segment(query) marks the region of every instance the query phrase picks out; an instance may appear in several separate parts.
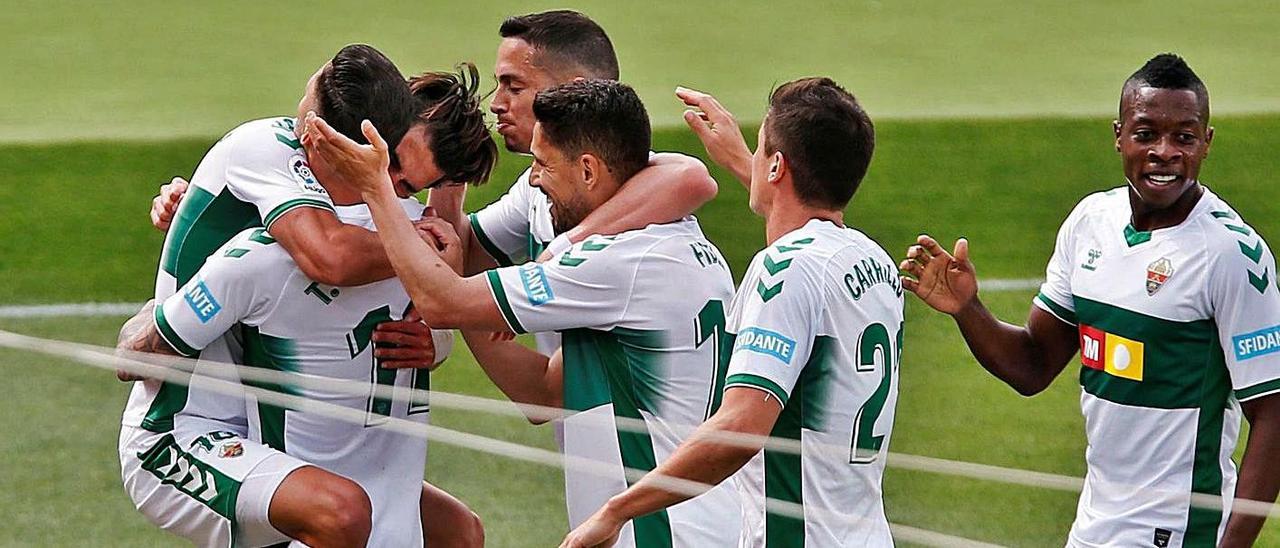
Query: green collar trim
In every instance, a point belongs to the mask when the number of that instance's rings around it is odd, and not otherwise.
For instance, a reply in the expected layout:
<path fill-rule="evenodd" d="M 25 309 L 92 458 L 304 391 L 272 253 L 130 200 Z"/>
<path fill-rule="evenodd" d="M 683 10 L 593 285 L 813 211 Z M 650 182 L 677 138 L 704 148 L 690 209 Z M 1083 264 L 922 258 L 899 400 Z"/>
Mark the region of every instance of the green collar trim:
<path fill-rule="evenodd" d="M 1124 231 L 1125 240 L 1129 247 L 1133 247 L 1151 240 L 1151 231 L 1139 231 L 1135 229 L 1131 223 L 1130 223 L 1125 226 Z"/>

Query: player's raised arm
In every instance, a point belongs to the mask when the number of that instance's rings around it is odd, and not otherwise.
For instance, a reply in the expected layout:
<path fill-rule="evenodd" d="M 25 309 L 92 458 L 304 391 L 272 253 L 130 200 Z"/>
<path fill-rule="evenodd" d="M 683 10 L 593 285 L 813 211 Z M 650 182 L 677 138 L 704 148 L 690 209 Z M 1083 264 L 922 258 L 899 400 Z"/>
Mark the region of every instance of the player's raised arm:
<path fill-rule="evenodd" d="M 418 310 L 431 327 L 468 328 L 496 331 L 508 328 L 482 276 L 463 278 L 455 271 L 461 269 L 462 254 L 459 238 L 444 220 L 435 219 L 433 225 L 443 250 L 439 252 L 421 238 L 401 206 L 387 171 L 389 160 L 387 144 L 370 122 L 364 121 L 362 129 L 370 145 L 361 145 L 340 134 L 312 112 L 306 118 L 308 140 L 305 144 L 311 152 L 325 159 L 341 180 L 334 183 L 359 191 L 369 207 L 387 256 Z"/>
<path fill-rule="evenodd" d="M 916 244 L 910 247 L 900 267 L 907 275 L 902 277 L 903 286 L 930 306 L 953 317 L 974 356 L 985 369 L 1025 396 L 1034 395 L 1048 387 L 1079 349 L 1075 326 L 1035 306 L 1031 310 L 1025 326 L 1017 326 L 999 320 L 986 308 L 978 297 L 976 272 L 969 258 L 968 243 L 964 238 L 957 241 L 954 254 L 948 253 L 935 239 L 921 234 Z"/>
<path fill-rule="evenodd" d="M 683 116 L 685 121 L 702 142 L 713 162 L 727 169 L 745 186 L 750 187 L 750 164 L 752 154 L 732 113 L 727 110 L 710 94 L 678 86 L 676 94 L 690 109 L 685 111 Z"/>

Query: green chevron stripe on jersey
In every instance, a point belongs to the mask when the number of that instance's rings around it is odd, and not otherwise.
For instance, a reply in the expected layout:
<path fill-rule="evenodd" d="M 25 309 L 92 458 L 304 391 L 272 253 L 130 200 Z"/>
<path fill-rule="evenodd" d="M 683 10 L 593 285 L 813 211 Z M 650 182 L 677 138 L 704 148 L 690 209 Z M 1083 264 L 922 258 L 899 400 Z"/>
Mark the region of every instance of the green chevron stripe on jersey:
<path fill-rule="evenodd" d="M 819 335 L 814 340 L 810 355 L 770 435 L 800 441 L 803 430 L 823 430 L 826 420 L 824 411 L 831 380 L 833 354 L 837 339 Z M 782 453 L 766 449 L 764 453 L 765 477 L 765 493 L 767 497 L 803 505 L 802 455 Z M 766 544 L 768 548 L 805 546 L 805 521 L 801 519 L 770 513 L 766 516 Z"/>
<path fill-rule="evenodd" d="M 244 360 L 246 366 L 282 371 L 296 372 L 300 370 L 299 358 L 293 341 L 263 334 L 255 327 L 242 325 L 244 342 Z M 279 451 L 285 452 L 285 408 L 258 402 L 257 407 L 261 432 L 262 443 Z M 248 385 L 276 392 L 299 395 L 293 387 L 269 383 L 246 381 Z"/>
<path fill-rule="evenodd" d="M 1074 302 L 1079 324 L 1094 327 L 1103 331 L 1142 343 L 1144 347 L 1144 378 L 1140 381 L 1117 377 L 1100 370 L 1082 367 L 1080 381 L 1085 391 L 1099 398 L 1119 404 L 1166 409 L 1197 408 L 1205 406 L 1204 393 L 1212 376 L 1226 374 L 1215 323 L 1211 320 L 1175 321 L 1158 318 L 1075 295 Z M 1225 406 L 1226 393 L 1220 395 Z"/>
<path fill-rule="evenodd" d="M 657 331 L 617 328 L 607 332 L 585 329 L 576 329 L 563 332 L 564 363 L 578 366 L 564 372 L 564 395 L 566 408 L 584 410 L 612 402 L 614 416 L 644 420 L 641 410 L 653 415 L 662 395 L 660 391 L 663 377 L 661 353 L 666 347 L 664 334 Z M 645 432 L 616 429 L 623 467 L 651 472 L 657 465 L 652 438 L 646 428 Z M 668 511 L 663 510 L 633 520 L 636 546 L 649 547 L 671 547 L 673 542 Z"/>

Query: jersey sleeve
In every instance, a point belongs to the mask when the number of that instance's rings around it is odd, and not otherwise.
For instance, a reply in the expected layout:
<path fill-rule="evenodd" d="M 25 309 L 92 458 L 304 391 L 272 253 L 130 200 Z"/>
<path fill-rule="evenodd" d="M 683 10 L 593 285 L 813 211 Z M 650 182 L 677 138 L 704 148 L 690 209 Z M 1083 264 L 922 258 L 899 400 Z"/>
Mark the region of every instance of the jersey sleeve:
<path fill-rule="evenodd" d="M 743 309 L 737 323 L 737 331 L 727 371 L 725 387 L 748 386 L 769 392 L 785 405 L 811 353 L 813 341 L 818 334 L 824 298 L 820 275 L 814 271 L 814 265 L 801 263 L 797 257 L 796 264 L 774 276 L 761 272 L 755 279 L 746 279 L 740 291 L 747 293 L 740 303 Z"/>
<path fill-rule="evenodd" d="M 477 212 L 468 215 L 475 236 L 482 247 L 501 266 L 511 266 L 532 258 L 528 257 L 528 243 L 530 232 L 530 214 L 531 196 L 536 190 L 529 183 L 530 170 L 526 170 L 505 194 L 496 201 Z"/>
<path fill-rule="evenodd" d="M 1220 252 L 1209 280 L 1214 317 L 1233 389 L 1238 399 L 1244 401 L 1280 392 L 1280 291 L 1275 284 L 1275 259 L 1265 242 L 1254 232 L 1250 237 L 1241 237 L 1238 242 L 1233 241 L 1231 247 Z"/>
<path fill-rule="evenodd" d="M 1076 210 L 1071 213 L 1059 229 L 1055 242 L 1055 247 L 1046 269 L 1046 278 L 1033 302 L 1038 307 L 1067 323 L 1073 325 L 1077 325 L 1071 282 L 1072 267 L 1075 263 L 1074 250 L 1074 234 L 1077 218 L 1082 208 L 1078 205 Z"/>
<path fill-rule="evenodd" d="M 179 291 L 155 307 L 154 320 L 160 334 L 170 346 L 184 356 L 193 357 L 237 323 L 250 322 L 264 315 L 280 290 L 278 280 L 271 275 L 272 257 L 237 237 L 217 252 Z"/>
<path fill-rule="evenodd" d="M 577 244 L 564 253 L 544 263 L 533 262 L 490 270 L 485 273 L 494 299 L 512 331 L 518 333 L 557 331 L 576 328 L 609 328 L 622 319 L 629 303 L 643 254 L 630 254 L 614 247 L 604 238 L 592 237 Z"/>
<path fill-rule="evenodd" d="M 273 128 L 276 137 L 269 143 L 262 143 L 260 139 L 251 140 L 246 137 L 234 144 L 231 153 L 232 162 L 228 165 L 225 176 L 228 187 L 237 198 L 253 204 L 257 209 L 265 227 L 269 229 L 274 222 L 290 210 L 303 207 L 312 207 L 333 211 L 334 207 L 330 197 L 311 172 L 301 145 L 295 146 L 297 137 L 283 126 Z"/>

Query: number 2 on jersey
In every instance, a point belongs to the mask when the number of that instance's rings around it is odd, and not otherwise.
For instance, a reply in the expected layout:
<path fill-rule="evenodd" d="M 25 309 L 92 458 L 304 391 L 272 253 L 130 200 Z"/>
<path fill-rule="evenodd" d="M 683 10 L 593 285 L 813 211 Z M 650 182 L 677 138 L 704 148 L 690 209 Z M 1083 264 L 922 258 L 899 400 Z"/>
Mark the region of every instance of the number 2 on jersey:
<path fill-rule="evenodd" d="M 858 338 L 856 370 L 859 374 L 879 371 L 883 372 L 879 385 L 859 410 L 854 419 L 850 451 L 850 464 L 869 464 L 875 462 L 883 443 L 884 435 L 874 435 L 874 427 L 884 409 L 891 391 L 893 376 L 899 367 L 903 340 L 903 328 L 900 324 L 895 341 L 891 341 L 887 328 L 881 323 L 871 323 Z"/>

